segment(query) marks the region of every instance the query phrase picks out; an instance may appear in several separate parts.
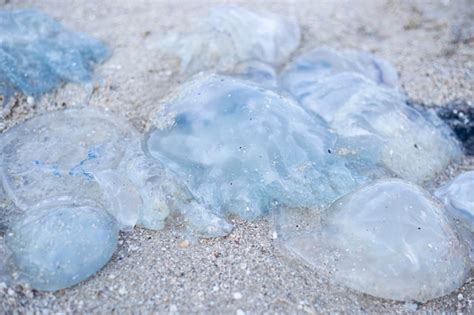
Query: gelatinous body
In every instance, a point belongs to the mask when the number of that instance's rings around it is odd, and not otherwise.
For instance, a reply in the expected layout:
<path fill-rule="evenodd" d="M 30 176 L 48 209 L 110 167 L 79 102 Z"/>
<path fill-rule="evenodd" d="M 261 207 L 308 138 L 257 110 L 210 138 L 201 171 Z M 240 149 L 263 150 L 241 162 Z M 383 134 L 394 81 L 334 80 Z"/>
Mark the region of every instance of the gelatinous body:
<path fill-rule="evenodd" d="M 230 5 L 213 8 L 209 11 L 209 15 L 196 23 L 193 27 L 193 31 L 187 34 L 174 34 L 162 43 L 161 47 L 170 54 L 177 55 L 181 61 L 182 72 L 190 74 L 211 68 L 215 68 L 219 70 L 232 70 L 236 64 L 246 61 L 260 61 L 276 66 L 281 65 L 299 45 L 300 39 L 300 28 L 296 22 L 289 21 L 269 13 L 258 14 L 241 7 Z"/>
<path fill-rule="evenodd" d="M 120 167 L 128 151 L 140 151 L 140 137 L 137 131 L 125 121 L 101 111 L 92 109 L 72 109 L 63 111 L 50 113 L 36 117 L 7 131 L 0 140 L 2 147 L 0 172 L 5 190 L 18 208 L 27 211 L 40 205 L 79 204 L 101 205 L 116 216 L 122 227 L 134 226 L 138 218 L 139 201 L 134 194 L 127 196 L 127 188 L 120 190 L 115 188 L 105 189 L 107 180 L 112 178 L 116 182 L 127 183 L 126 179 L 120 180 Z M 122 196 L 123 200 L 132 199 L 135 207 L 122 208 L 116 201 L 117 196 Z M 114 191 L 115 196 L 110 196 L 110 191 Z M 113 176 L 109 172 L 116 172 Z"/>
<path fill-rule="evenodd" d="M 54 208 L 48 208 L 36 209 L 25 214 L 23 218 L 14 223 L 6 234 L 6 244 L 11 252 L 15 270 L 19 275 L 21 279 L 27 282 L 34 288 L 40 290 L 53 291 L 74 285 L 89 277 L 106 264 L 114 252 L 117 245 L 118 233 L 119 229 L 116 220 L 104 210 L 90 207 L 59 206 Z"/>
<path fill-rule="evenodd" d="M 109 55 L 107 47 L 101 42 L 85 34 L 67 30 L 55 19 L 40 11 L 32 9 L 22 9 L 18 10 L 0 10 L 0 94 L 3 98 L 4 107 L 14 90 L 18 90 L 27 95 L 34 95 L 46 92 L 58 86 L 63 82 L 85 82 L 91 79 L 93 65 L 104 61 Z"/>
<path fill-rule="evenodd" d="M 448 183 L 438 189 L 434 194 L 443 201 L 446 206 L 446 208 L 451 215 L 463 222 L 470 231 L 474 233 L 474 171 L 469 171 L 461 174 Z"/>
<path fill-rule="evenodd" d="M 288 209 L 281 218 L 280 233 L 284 246 L 307 262 L 319 272 L 338 282 L 356 290 L 380 297 L 390 299 L 424 301 L 447 294 L 461 286 L 465 280 L 469 269 L 467 252 L 452 229 L 441 205 L 437 203 L 423 190 L 412 184 L 393 179 L 379 181 L 358 190 L 334 202 L 330 208 L 315 219 L 308 220 L 314 225 L 310 226 L 302 211 Z M 295 229 L 295 224 L 299 224 L 300 229 Z"/>
<path fill-rule="evenodd" d="M 156 198 L 164 199 L 161 194 L 148 195 L 149 190 L 157 189 L 153 182 L 146 191 L 128 177 L 127 168 L 145 155 L 141 148 L 141 136 L 129 123 L 118 117 L 97 109 L 83 108 L 48 113 L 31 119 L 10 129 L 1 136 L 0 175 L 7 195 L 14 204 L 0 204 L 0 232 L 6 230 L 6 242 L 12 257 L 7 265 L 3 263 L 0 269 L 8 271 L 7 276 L 18 272 L 21 277 L 16 281 L 27 282 L 34 288 L 41 290 L 55 290 L 73 285 L 87 278 L 103 266 L 111 257 L 115 249 L 119 229 L 130 229 L 142 219 L 153 215 Z M 143 174 L 134 174 L 133 180 L 144 181 Z M 145 210 L 142 200 L 146 196 L 149 203 Z M 156 162 L 149 165 L 151 169 L 157 167 Z M 169 211 L 159 218 L 164 220 Z"/>
<path fill-rule="evenodd" d="M 311 69 L 303 71 L 305 77 L 301 78 L 296 75 L 284 77 L 283 81 L 304 108 L 323 117 L 336 132 L 343 137 L 351 139 L 352 148 L 362 154 L 369 148 L 379 148 L 370 152 L 375 164 L 378 161 L 398 176 L 414 182 L 421 182 L 431 179 L 453 161 L 461 157 L 461 151 L 458 143 L 451 135 L 449 129 L 434 115 L 427 113 L 422 113 L 407 105 L 404 96 L 394 89 L 381 86 L 357 73 L 347 72 L 333 74 L 331 66 L 327 71 Z M 351 60 L 347 60 L 345 66 L 351 69 Z M 308 71 L 316 77 L 316 81 L 309 76 Z M 431 158 L 436 155 L 436 159 Z"/>
<path fill-rule="evenodd" d="M 363 175 L 350 169 L 345 158 L 337 154 L 336 145 L 337 139 L 320 118 L 307 113 L 293 102 L 271 91 L 256 86 L 251 82 L 224 76 L 209 76 L 192 81 L 182 87 L 176 96 L 164 104 L 164 111 L 157 114 L 154 121 L 155 127 L 148 136 L 147 147 L 151 154 L 176 174 L 202 204 L 209 205 L 216 214 L 235 213 L 246 219 L 252 219 L 268 212 L 274 202 L 298 206 L 323 205 L 348 192 L 366 179 Z"/>
<path fill-rule="evenodd" d="M 448 183 L 439 188 L 435 192 L 436 196 L 443 201 L 447 214 L 456 220 L 455 226 L 460 236 L 466 243 L 470 250 L 470 256 L 472 261 L 474 262 L 474 171 L 468 171 L 459 175 Z"/>

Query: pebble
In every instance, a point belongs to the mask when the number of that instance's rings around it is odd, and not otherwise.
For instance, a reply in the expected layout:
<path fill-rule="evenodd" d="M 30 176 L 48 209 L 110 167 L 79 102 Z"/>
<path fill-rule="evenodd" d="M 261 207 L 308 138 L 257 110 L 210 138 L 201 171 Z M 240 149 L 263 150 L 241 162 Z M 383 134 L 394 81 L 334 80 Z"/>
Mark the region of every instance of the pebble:
<path fill-rule="evenodd" d="M 175 304 L 171 304 L 169 308 L 170 313 L 176 313 L 178 312 L 178 308 Z"/>
<path fill-rule="evenodd" d="M 34 105 L 35 101 L 34 97 L 30 96 L 27 97 L 27 102 L 30 106 L 33 105 Z"/>
<path fill-rule="evenodd" d="M 190 244 L 191 243 L 187 240 L 184 240 L 179 243 L 179 247 L 185 249 L 183 248 L 188 248 Z"/>
<path fill-rule="evenodd" d="M 121 287 L 118 291 L 119 294 L 121 295 L 125 295 L 129 292 L 123 287 Z"/>
<path fill-rule="evenodd" d="M 233 295 L 233 299 L 238 300 L 242 299 L 243 296 L 242 295 L 240 292 L 234 292 Z"/>

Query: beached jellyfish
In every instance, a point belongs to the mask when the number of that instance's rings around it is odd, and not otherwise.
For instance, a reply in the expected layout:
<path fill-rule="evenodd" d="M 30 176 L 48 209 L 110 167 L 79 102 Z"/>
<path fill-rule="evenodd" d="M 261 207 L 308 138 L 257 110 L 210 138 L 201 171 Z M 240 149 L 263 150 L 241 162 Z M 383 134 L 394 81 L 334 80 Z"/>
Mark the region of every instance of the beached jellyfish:
<path fill-rule="evenodd" d="M 6 234 L 6 243 L 11 255 L 13 270 L 20 277 L 17 281 L 29 283 L 33 289 L 53 291 L 71 286 L 80 282 L 91 276 L 106 264 L 114 252 L 117 245 L 119 228 L 115 219 L 104 210 L 86 206 L 59 206 L 33 209 L 12 225 Z"/>
<path fill-rule="evenodd" d="M 100 41 L 86 34 L 71 31 L 65 28 L 55 19 L 40 11 L 32 9 L 21 9 L 17 10 L 0 10 L 0 101 L 4 107 L 8 105 L 8 101 L 15 89 L 29 96 L 34 96 L 51 90 L 64 82 L 85 82 L 91 80 L 93 65 L 103 62 L 109 55 L 107 47 Z"/>
<path fill-rule="evenodd" d="M 474 232 L 474 171 L 469 171 L 460 174 L 448 183 L 436 190 L 435 195 L 443 201 L 449 213 L 464 224 L 472 232 Z"/>
<path fill-rule="evenodd" d="M 181 72 L 189 74 L 212 68 L 222 71 L 232 70 L 237 63 L 248 61 L 259 61 L 275 66 L 281 65 L 286 61 L 299 45 L 300 41 L 300 29 L 298 23 L 269 13 L 256 13 L 234 5 L 213 7 L 207 16 L 195 22 L 191 32 L 184 34 L 172 34 L 159 45 L 167 54 L 179 56 L 181 63 Z"/>
<path fill-rule="evenodd" d="M 458 143 L 447 126 L 436 116 L 428 112 L 421 112 L 407 105 L 405 97 L 397 90 L 379 85 L 359 74 L 352 72 L 345 72 L 334 75 L 330 72 L 321 74 L 315 73 L 318 77 L 317 83 L 311 82 L 305 82 L 297 87 L 296 97 L 307 111 L 317 114 L 324 118 L 339 135 L 349 140 L 348 145 L 356 152 L 367 155 L 364 151 L 370 149 L 374 163 L 381 163 L 399 177 L 415 182 L 421 182 L 431 179 L 453 161 L 461 157 L 461 151 Z"/>
<path fill-rule="evenodd" d="M 150 153 L 181 180 L 201 204 L 208 206 L 218 215 L 233 213 L 245 219 L 253 219 L 268 212 L 277 202 L 302 207 L 326 204 L 357 187 L 368 178 L 363 172 L 359 172 L 365 162 L 356 156 L 350 161 L 338 153 L 336 136 L 330 132 L 326 123 L 315 115 L 309 114 L 292 101 L 252 83 L 231 77 L 212 75 L 198 78 L 181 86 L 177 93 L 166 102 L 152 120 L 152 127 L 147 137 L 146 146 Z"/>
<path fill-rule="evenodd" d="M 449 182 L 439 188 L 435 191 L 435 195 L 444 202 L 447 214 L 456 220 L 454 225 L 457 229 L 461 238 L 465 241 L 470 250 L 470 255 L 473 262 L 474 262 L 474 171 L 468 171 L 459 175 Z"/>
<path fill-rule="evenodd" d="M 358 145 L 357 139 L 365 139 L 370 138 L 373 143 L 379 143 L 379 159 L 386 167 L 402 178 L 419 183 L 433 178 L 451 163 L 459 159 L 462 154 L 459 144 L 452 134 L 450 129 L 436 116 L 429 112 L 421 112 L 406 104 L 403 97 L 394 90 L 377 87 L 364 89 L 355 95 L 336 113 L 334 118 L 330 123 L 337 133 L 347 138 L 353 139 L 353 147 Z"/>
<path fill-rule="evenodd" d="M 286 209 L 281 211 L 277 217 L 278 231 L 283 245 L 320 273 L 337 282 L 358 291 L 383 298 L 407 301 L 413 300 L 423 302 L 447 294 L 460 287 L 466 279 L 470 267 L 467 256 L 467 250 L 458 239 L 442 207 L 423 190 L 415 185 L 399 180 L 391 179 L 375 182 L 335 201 L 331 207 L 322 213 L 303 209 Z"/>
<path fill-rule="evenodd" d="M 141 204 L 134 187 L 124 187 L 124 185 L 131 185 L 120 170 L 121 164 L 130 151 L 140 151 L 140 135 L 127 121 L 97 109 L 89 108 L 85 109 L 71 109 L 45 114 L 31 119 L 8 130 L 0 139 L 2 149 L 0 173 L 5 191 L 18 208 L 26 212 L 43 204 L 49 205 L 85 203 L 93 205 L 100 205 L 115 216 L 122 228 L 132 228 L 137 221 Z M 121 205 L 120 200 L 128 206 Z"/>

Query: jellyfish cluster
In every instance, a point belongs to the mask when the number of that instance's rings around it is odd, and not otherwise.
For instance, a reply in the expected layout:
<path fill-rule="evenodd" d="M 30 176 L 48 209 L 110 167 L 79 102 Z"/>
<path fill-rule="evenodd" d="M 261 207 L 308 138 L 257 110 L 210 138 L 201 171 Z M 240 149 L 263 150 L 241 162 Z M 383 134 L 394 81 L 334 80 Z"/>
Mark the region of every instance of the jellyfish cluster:
<path fill-rule="evenodd" d="M 209 214 L 206 219 L 213 222 L 196 224 L 193 220 L 203 220 L 202 214 L 206 212 L 205 208 L 193 200 L 193 196 L 178 180 L 157 161 L 147 156 L 141 147 L 142 137 L 133 126 L 121 118 L 97 109 L 83 108 L 53 112 L 37 117 L 15 126 L 2 135 L 0 142 L 2 149 L 0 172 L 4 191 L 18 210 L 1 213 L 6 224 L 5 243 L 10 253 L 11 273 L 19 275 L 19 281 L 26 281 L 35 288 L 43 290 L 55 290 L 70 286 L 92 275 L 110 259 L 116 248 L 119 230 L 128 231 L 138 224 L 153 229 L 163 229 L 165 218 L 177 208 L 186 213 L 190 227 L 196 235 L 220 236 L 230 232 L 230 226 Z"/>
<path fill-rule="evenodd" d="M 1 208 L 0 228 L 4 230 L 4 242 L 0 244 L 0 280 L 26 282 L 36 289 L 51 291 L 71 286 L 89 277 L 107 263 L 116 248 L 119 230 L 128 231 L 136 225 L 155 230 L 163 229 L 176 217 L 182 218 L 188 234 L 200 237 L 221 237 L 232 232 L 229 214 L 251 221 L 272 212 L 281 246 L 319 273 L 336 282 L 358 291 L 388 299 L 423 302 L 452 292 L 463 284 L 473 266 L 473 250 L 474 176 L 468 171 L 431 193 L 423 188 L 448 166 L 462 158 L 463 150 L 447 126 L 433 113 L 412 108 L 398 85 L 397 72 L 389 63 L 371 54 L 352 50 L 340 51 L 325 47 L 298 54 L 301 32 L 298 24 L 270 14 L 258 14 L 236 6 L 216 7 L 188 33 L 168 34 L 160 47 L 181 61 L 181 74 L 192 77 L 173 91 L 149 117 L 148 127 L 144 135 L 117 115 L 95 108 L 80 108 L 48 113 L 17 125 L 0 135 L 2 193 L 11 204 Z"/>

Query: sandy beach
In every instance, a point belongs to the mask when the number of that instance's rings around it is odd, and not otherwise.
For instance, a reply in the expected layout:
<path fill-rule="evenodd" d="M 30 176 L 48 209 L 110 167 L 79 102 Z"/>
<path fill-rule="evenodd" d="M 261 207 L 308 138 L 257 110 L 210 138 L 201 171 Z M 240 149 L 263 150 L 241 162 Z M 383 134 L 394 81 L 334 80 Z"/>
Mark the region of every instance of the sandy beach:
<path fill-rule="evenodd" d="M 217 239 L 202 239 L 192 243 L 186 242 L 180 226 L 169 227 L 161 231 L 151 231 L 136 227 L 133 232 L 121 233 L 118 249 L 109 263 L 94 276 L 76 286 L 53 293 L 43 293 L 19 286 L 13 288 L 0 285 L 0 314 L 31 313 L 194 313 L 217 314 L 294 313 L 330 313 L 445 312 L 474 313 L 474 275 L 459 289 L 448 295 L 422 304 L 398 302 L 375 298 L 332 283 L 283 251 L 275 234 L 271 216 L 254 222 L 232 219 L 235 229 L 229 236 Z M 468 0 L 420 1 L 341 1 L 295 1 L 231 1 L 256 10 L 266 10 L 287 16 L 295 15 L 302 26 L 303 41 L 298 53 L 324 45 L 338 49 L 349 48 L 371 52 L 391 62 L 398 71 L 402 87 L 412 103 L 435 108 L 459 102 L 474 106 L 474 2 Z M 0 132 L 19 122 L 47 111 L 86 105 L 102 107 L 128 119 L 140 130 L 144 131 L 149 115 L 160 107 L 160 100 L 187 78 L 177 74 L 178 64 L 174 59 L 164 57 L 157 46 L 167 32 L 183 31 L 192 27 L 193 19 L 206 14 L 206 9 L 226 1 L 169 1 L 121 0 L 111 1 L 9 0 L 0 1 L 0 9 L 35 7 L 55 17 L 72 29 L 89 33 L 104 40 L 112 49 L 112 57 L 96 69 L 97 80 L 90 86 L 68 85 L 33 102 L 18 97 L 10 115 L 0 122 Z M 464 170 L 474 169 L 474 157 L 467 157 L 460 163 L 452 166 L 436 180 L 442 182 Z"/>

